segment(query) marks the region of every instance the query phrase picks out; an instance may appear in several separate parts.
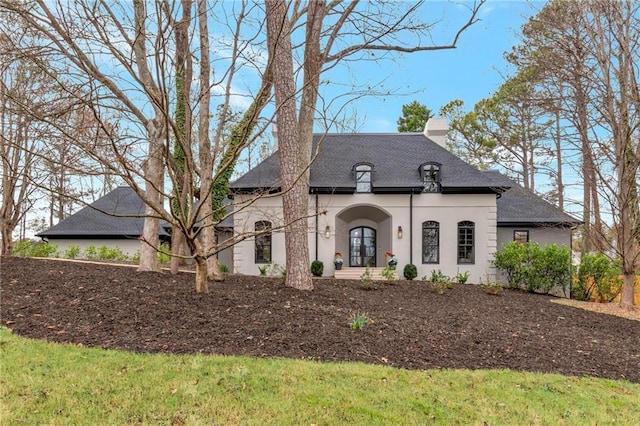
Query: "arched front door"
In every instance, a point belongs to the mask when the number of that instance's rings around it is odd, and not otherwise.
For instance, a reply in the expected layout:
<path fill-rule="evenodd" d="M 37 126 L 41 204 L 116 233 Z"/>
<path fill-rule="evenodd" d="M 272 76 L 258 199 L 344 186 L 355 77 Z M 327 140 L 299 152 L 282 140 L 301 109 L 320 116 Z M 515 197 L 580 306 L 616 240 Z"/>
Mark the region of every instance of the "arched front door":
<path fill-rule="evenodd" d="M 356 267 L 376 266 L 376 231 L 369 227 L 360 226 L 350 230 L 349 262 L 349 266 Z"/>

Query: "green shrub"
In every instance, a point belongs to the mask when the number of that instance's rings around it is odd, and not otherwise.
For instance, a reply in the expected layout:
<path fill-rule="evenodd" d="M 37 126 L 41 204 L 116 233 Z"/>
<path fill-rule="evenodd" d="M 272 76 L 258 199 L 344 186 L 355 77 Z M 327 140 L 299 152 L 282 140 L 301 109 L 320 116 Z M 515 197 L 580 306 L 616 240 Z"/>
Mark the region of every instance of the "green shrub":
<path fill-rule="evenodd" d="M 140 249 L 133 254 L 133 255 L 131 259 L 133 262 L 138 263 L 140 262 L 140 258 L 141 254 L 140 253 Z"/>
<path fill-rule="evenodd" d="M 57 245 L 52 245 L 52 244 L 40 241 L 26 240 L 18 242 L 13 246 L 12 253 L 14 256 L 27 257 L 58 257 L 57 249 Z"/>
<path fill-rule="evenodd" d="M 12 251 L 13 256 L 25 257 L 30 257 L 32 252 L 32 246 L 34 242 L 29 240 L 25 240 L 17 242 L 13 245 Z"/>
<path fill-rule="evenodd" d="M 79 246 L 75 245 L 70 245 L 64 252 L 64 257 L 69 259 L 73 259 L 77 258 L 80 254 L 80 250 Z"/>
<path fill-rule="evenodd" d="M 219 264 L 219 268 L 221 273 L 229 273 L 230 269 L 229 268 L 226 264 L 221 264 L 223 263 Z"/>
<path fill-rule="evenodd" d="M 416 265 L 412 264 L 406 264 L 404 267 L 403 274 L 406 279 L 411 280 L 412 280 L 417 277 L 418 274 Z"/>
<path fill-rule="evenodd" d="M 502 249 L 495 253 L 494 265 L 505 273 L 509 287 L 525 290 L 531 292 L 549 293 L 552 289 L 559 286 L 565 291 L 571 278 L 570 263 L 570 252 L 566 246 L 548 245 L 541 247 L 536 242 L 520 243 L 514 241 L 504 245 Z"/>
<path fill-rule="evenodd" d="M 119 247 L 111 248 L 107 246 L 102 246 L 98 248 L 97 255 L 98 259 L 103 260 L 117 260 L 122 261 L 128 259 L 128 257 Z"/>
<path fill-rule="evenodd" d="M 84 250 L 84 257 L 88 259 L 97 259 L 98 255 L 97 251 L 95 246 L 91 245 Z"/>
<path fill-rule="evenodd" d="M 314 276 L 319 277 L 323 276 L 323 271 L 324 267 L 323 262 L 318 260 L 314 260 L 311 264 L 311 272 Z"/>
<path fill-rule="evenodd" d="M 167 243 L 162 243 L 158 248 L 157 255 L 157 259 L 159 263 L 169 263 L 171 259 L 171 249 L 169 244 Z"/>
<path fill-rule="evenodd" d="M 622 288 L 622 280 L 619 267 L 616 263 L 603 254 L 599 253 L 583 255 L 572 290 L 572 297 L 576 299 L 588 301 L 594 298 L 599 301 L 606 302 L 612 301 L 620 292 Z"/>
<path fill-rule="evenodd" d="M 395 265 L 393 266 L 388 266 L 384 268 L 381 272 L 381 274 L 387 281 L 391 281 L 395 280 Z"/>

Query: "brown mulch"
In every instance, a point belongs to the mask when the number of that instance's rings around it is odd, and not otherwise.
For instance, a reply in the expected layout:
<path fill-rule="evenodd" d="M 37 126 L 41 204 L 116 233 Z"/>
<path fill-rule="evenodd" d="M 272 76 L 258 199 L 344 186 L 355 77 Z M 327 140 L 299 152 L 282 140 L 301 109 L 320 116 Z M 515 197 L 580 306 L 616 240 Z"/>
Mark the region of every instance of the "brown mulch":
<path fill-rule="evenodd" d="M 210 282 L 210 294 L 196 294 L 193 274 L 143 273 L 126 267 L 7 257 L 2 259 L 0 312 L 2 324 L 24 337 L 140 352 L 203 353 L 340 361 L 359 361 L 413 369 L 446 368 L 492 369 L 501 368 L 582 376 L 587 375 L 640 382 L 640 322 L 550 302 L 552 297 L 505 290 L 500 296 L 486 294 L 478 285 L 457 285 L 443 294 L 432 292 L 426 284 L 414 281 L 397 281 L 394 285 L 380 284 L 378 290 L 363 290 L 359 281 L 315 280 L 315 291 L 303 292 L 284 287 L 282 280 L 244 276 L 230 276 L 222 283 Z M 355 313 L 366 313 L 372 320 L 361 330 L 351 330 L 349 323 Z"/>

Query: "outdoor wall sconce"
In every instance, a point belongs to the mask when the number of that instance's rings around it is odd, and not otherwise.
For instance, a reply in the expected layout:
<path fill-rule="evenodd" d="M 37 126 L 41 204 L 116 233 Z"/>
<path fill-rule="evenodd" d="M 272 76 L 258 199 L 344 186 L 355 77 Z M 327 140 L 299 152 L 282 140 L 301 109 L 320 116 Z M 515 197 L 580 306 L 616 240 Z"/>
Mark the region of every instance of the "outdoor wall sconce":
<path fill-rule="evenodd" d="M 403 230 L 401 226 L 398 226 L 397 235 L 398 239 L 401 239 L 403 236 Z"/>
<path fill-rule="evenodd" d="M 327 239 L 329 239 L 331 235 L 331 230 L 329 225 L 327 225 L 324 232 L 324 237 Z"/>

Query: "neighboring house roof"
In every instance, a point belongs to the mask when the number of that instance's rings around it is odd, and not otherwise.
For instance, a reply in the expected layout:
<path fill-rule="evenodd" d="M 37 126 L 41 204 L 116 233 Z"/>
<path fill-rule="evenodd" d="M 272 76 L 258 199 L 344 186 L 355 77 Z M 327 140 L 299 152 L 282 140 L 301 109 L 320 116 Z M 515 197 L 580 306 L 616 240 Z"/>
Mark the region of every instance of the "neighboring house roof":
<path fill-rule="evenodd" d="M 138 194 L 131 188 L 122 186 L 115 189 L 93 203 L 61 221 L 51 228 L 37 235 L 41 237 L 56 238 L 81 237 L 85 238 L 96 237 L 139 237 L 142 233 L 144 220 L 145 204 Z M 167 235 L 161 226 L 160 231 L 161 236 Z"/>
<path fill-rule="evenodd" d="M 498 226 L 524 226 L 528 225 L 539 226 L 576 226 L 583 223 L 542 198 L 533 192 L 524 188 L 514 181 L 497 171 L 491 170 L 482 172 L 495 181 L 497 186 L 508 186 L 511 188 L 502 194 L 497 201 L 497 222 Z"/>
<path fill-rule="evenodd" d="M 138 194 L 131 187 L 122 186 L 115 189 L 88 206 L 84 207 L 76 213 L 66 218 L 51 228 L 38 234 L 39 237 L 52 238 L 67 238 L 71 237 L 82 238 L 102 237 L 111 238 L 122 238 L 139 237 L 142 233 L 144 222 L 145 204 Z M 165 221 L 161 219 L 159 237 L 169 237 L 171 225 Z M 233 228 L 233 215 L 229 215 L 215 227 L 218 228 Z M 230 212 L 230 200 L 225 199 L 224 204 Z"/>
<path fill-rule="evenodd" d="M 312 191 L 326 193 L 354 193 L 356 188 L 354 166 L 365 163 L 373 166 L 372 189 L 374 193 L 395 192 L 421 192 L 423 184 L 419 167 L 428 162 L 440 163 L 441 189 L 442 193 L 500 192 L 506 188 L 495 188 L 491 179 L 421 133 L 369 134 L 315 134 L 313 140 L 313 149 L 318 151 L 318 155 L 310 168 L 310 187 Z M 280 182 L 279 152 L 276 152 L 230 185 L 233 192 L 250 192 L 267 189 L 278 190 Z"/>

